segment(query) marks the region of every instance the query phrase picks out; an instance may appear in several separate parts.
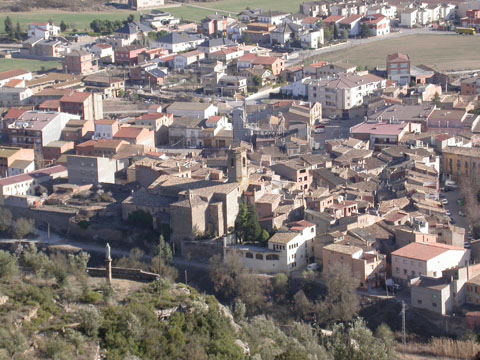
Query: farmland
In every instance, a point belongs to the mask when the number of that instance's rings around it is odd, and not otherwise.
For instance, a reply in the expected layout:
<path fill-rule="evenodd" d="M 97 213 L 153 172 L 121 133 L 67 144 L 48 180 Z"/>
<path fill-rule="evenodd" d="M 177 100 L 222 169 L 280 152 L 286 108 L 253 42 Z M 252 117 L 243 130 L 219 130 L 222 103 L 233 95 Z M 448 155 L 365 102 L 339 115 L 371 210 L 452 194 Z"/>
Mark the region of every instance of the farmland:
<path fill-rule="evenodd" d="M 0 59 L 0 72 L 6 71 L 14 69 L 22 69 L 28 71 L 34 71 L 54 69 L 61 66 L 61 63 L 56 61 L 41 61 L 37 60 L 15 59 Z"/>
<path fill-rule="evenodd" d="M 355 65 L 368 66 L 370 69 L 377 66 L 385 67 L 386 56 L 392 53 L 399 52 L 409 54 L 411 60 L 413 65 L 417 65 L 422 64 L 427 65 L 437 70 L 455 70 L 476 69 L 480 68 L 480 36 L 462 36 L 454 34 L 447 34 L 445 35 L 414 35 L 391 39 L 387 39 L 333 52 L 320 56 L 318 60 L 325 60 L 331 62 L 347 60 Z"/>

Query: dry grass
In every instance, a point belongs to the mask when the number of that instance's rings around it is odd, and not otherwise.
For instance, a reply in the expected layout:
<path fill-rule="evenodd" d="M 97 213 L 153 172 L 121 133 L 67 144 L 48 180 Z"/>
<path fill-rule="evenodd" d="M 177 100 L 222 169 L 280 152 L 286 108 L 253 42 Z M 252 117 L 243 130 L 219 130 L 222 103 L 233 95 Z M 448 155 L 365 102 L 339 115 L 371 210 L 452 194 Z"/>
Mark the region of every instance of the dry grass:
<path fill-rule="evenodd" d="M 424 64 L 432 67 L 437 70 L 455 70 L 476 69 L 480 69 L 480 36 L 462 36 L 454 34 L 436 35 L 426 34 L 428 35 L 414 35 L 377 41 L 349 49 L 341 50 L 320 56 L 318 60 L 326 60 L 331 62 L 348 60 L 351 63 L 372 68 L 376 66 L 385 67 L 386 55 L 398 52 L 409 54 L 411 60 L 414 65 Z"/>
<path fill-rule="evenodd" d="M 445 358 L 464 359 L 464 360 L 473 359 L 480 351 L 480 344 L 472 341 L 462 341 L 445 338 L 434 338 L 427 344 L 409 343 L 406 347 L 406 352 L 410 354 L 420 354 L 437 358 L 441 357 Z M 398 354 L 403 352 L 403 348 L 400 344 L 397 349 Z"/>

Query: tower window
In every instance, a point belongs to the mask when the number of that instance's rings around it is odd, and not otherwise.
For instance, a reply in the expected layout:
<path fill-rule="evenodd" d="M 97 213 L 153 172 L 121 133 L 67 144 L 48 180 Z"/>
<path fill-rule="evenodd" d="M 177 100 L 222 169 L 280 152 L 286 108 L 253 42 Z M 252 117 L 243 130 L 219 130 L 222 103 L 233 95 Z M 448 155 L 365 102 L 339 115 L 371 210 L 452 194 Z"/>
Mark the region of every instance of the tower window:
<path fill-rule="evenodd" d="M 234 160 L 232 157 L 231 162 L 231 167 L 234 167 Z"/>
<path fill-rule="evenodd" d="M 243 167 L 247 166 L 246 165 L 246 159 L 244 156 L 242 159 Z"/>

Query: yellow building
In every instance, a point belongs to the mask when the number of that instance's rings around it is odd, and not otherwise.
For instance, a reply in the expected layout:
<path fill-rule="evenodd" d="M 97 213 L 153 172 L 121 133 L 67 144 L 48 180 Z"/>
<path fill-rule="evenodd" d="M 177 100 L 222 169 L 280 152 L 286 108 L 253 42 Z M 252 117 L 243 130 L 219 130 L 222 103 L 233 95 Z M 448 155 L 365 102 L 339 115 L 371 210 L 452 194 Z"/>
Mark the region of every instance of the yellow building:
<path fill-rule="evenodd" d="M 449 147 L 448 147 L 443 150 L 443 170 L 445 174 L 450 176 L 452 180 L 458 181 L 463 177 L 472 177 L 475 179 L 480 179 L 480 148 Z"/>

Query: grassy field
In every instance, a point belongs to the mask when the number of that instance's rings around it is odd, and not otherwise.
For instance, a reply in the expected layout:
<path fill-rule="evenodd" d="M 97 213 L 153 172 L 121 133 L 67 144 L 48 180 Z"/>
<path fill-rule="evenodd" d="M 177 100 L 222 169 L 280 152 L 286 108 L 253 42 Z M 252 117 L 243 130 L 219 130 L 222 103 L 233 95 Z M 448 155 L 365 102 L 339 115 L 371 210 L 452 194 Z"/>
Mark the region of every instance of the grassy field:
<path fill-rule="evenodd" d="M 33 71 L 54 69 L 61 66 L 61 63 L 56 61 L 40 61 L 36 60 L 16 59 L 0 59 L 0 72 L 6 71 L 14 69 L 22 69 L 28 71 Z"/>
<path fill-rule="evenodd" d="M 367 44 L 349 49 L 341 50 L 320 56 L 318 60 L 326 60 L 331 62 L 348 60 L 352 64 L 366 66 L 370 68 L 377 66 L 385 67 L 386 55 L 398 52 L 404 53 L 409 55 L 413 65 L 425 64 L 438 70 L 453 70 L 480 69 L 480 36 L 461 36 L 453 34 L 444 35 L 415 35 L 399 38 L 380 41 Z"/>

